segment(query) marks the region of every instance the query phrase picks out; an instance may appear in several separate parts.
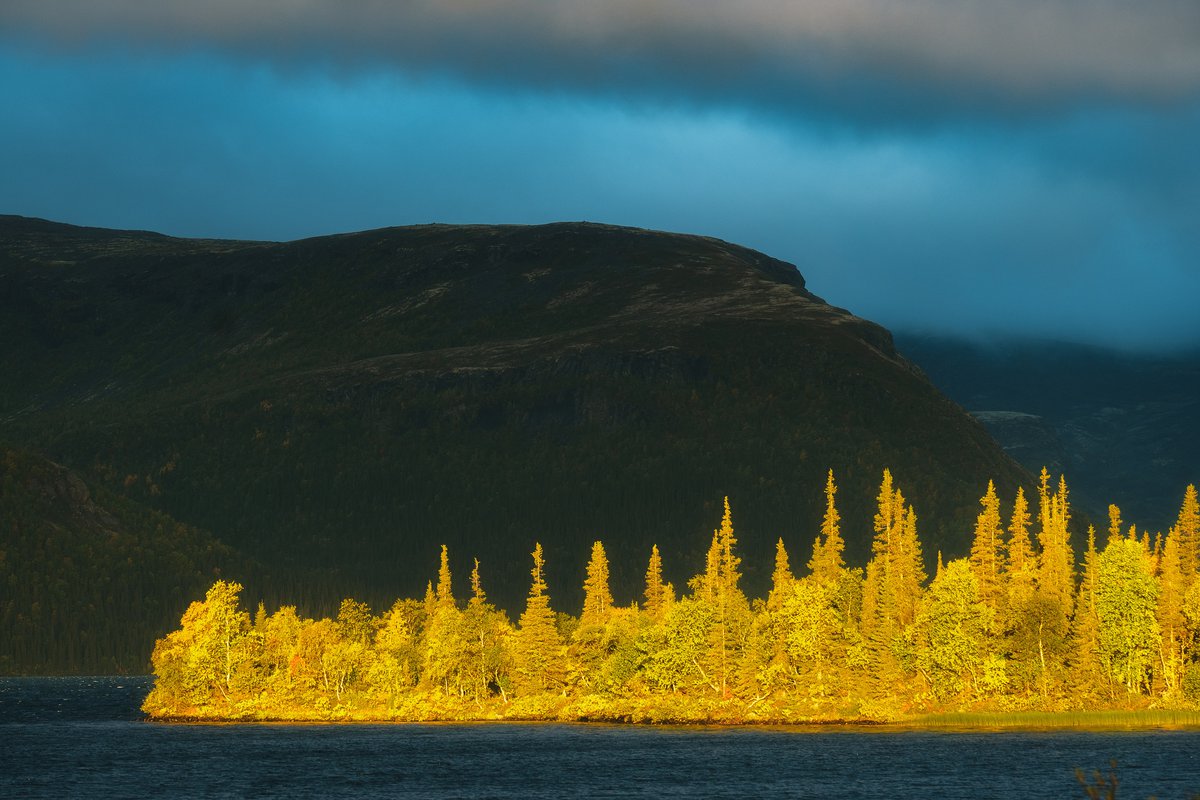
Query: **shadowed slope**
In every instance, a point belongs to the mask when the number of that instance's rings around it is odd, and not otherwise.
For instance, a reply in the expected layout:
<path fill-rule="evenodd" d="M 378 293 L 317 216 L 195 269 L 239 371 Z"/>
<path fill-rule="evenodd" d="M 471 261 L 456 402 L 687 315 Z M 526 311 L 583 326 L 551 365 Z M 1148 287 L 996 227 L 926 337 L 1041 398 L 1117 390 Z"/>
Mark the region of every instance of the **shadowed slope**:
<path fill-rule="evenodd" d="M 479 556 L 490 597 L 516 613 L 528 583 L 528 554 L 536 538 L 544 543 L 554 607 L 577 611 L 588 544 L 604 539 L 618 603 L 638 596 L 650 546 L 659 543 L 676 586 L 699 570 L 725 494 L 731 497 L 750 591 L 763 594 L 777 536 L 804 562 L 820 522 L 825 471 L 836 469 L 850 557 L 860 564 L 870 546 L 870 519 L 881 470 L 889 466 L 920 514 L 927 558 L 965 554 L 979 498 L 990 476 L 1008 498 L 1025 475 L 976 423 L 894 350 L 889 332 L 815 298 L 793 266 L 718 240 L 582 223 L 536 226 L 429 226 L 389 229 L 278 244 L 198 241 L 83 229 L 12 217 L 0 219 L 0 339 L 8 374 L 0 393 L 0 435 L 34 446 L 132 496 L 206 530 L 277 569 L 321 568 L 324 577 L 293 597 L 318 608 L 350 592 L 377 604 L 422 591 L 445 541 L 463 592 L 470 557 Z"/>

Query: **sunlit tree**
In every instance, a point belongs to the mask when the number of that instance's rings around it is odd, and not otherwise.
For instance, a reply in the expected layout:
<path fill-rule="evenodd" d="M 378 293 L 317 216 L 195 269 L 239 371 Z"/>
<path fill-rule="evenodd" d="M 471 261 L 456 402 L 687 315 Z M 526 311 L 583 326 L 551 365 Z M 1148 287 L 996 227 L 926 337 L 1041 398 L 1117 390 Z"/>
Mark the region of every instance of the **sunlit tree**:
<path fill-rule="evenodd" d="M 538 542 L 532 554 L 533 566 L 531 571 L 532 581 L 525 609 L 519 621 L 519 629 L 515 640 L 514 667 L 517 688 L 524 693 L 556 690 L 564 679 L 561 649 L 563 644 L 555 623 L 555 615 L 551 608 L 544 576 L 544 560 L 542 546 Z"/>
<path fill-rule="evenodd" d="M 989 480 L 986 492 L 980 501 L 983 508 L 977 518 L 970 556 L 970 565 L 978 583 L 981 602 L 995 610 L 1002 606 L 1002 577 L 1004 566 L 1004 552 L 1003 531 L 1000 512 L 1000 503 L 993 482 Z"/>
<path fill-rule="evenodd" d="M 1003 682 L 1002 668 L 995 663 L 988 674 L 990 653 L 987 644 L 995 616 L 994 610 L 981 601 L 975 574 L 967 561 L 960 559 L 949 562 L 931 585 L 916 625 L 918 655 L 917 662 L 936 696 L 943 699 Z"/>
<path fill-rule="evenodd" d="M 844 543 L 840 529 L 840 516 L 834 499 L 837 491 L 833 470 L 828 472 L 825 494 L 826 503 L 820 532 L 814 542 L 813 555 L 808 565 L 810 572 L 817 581 L 827 584 L 833 584 L 839 580 L 841 571 L 845 568 L 844 557 Z"/>
<path fill-rule="evenodd" d="M 1160 645 L 1160 632 L 1156 614 L 1158 586 L 1150 572 L 1145 551 L 1139 542 L 1121 538 L 1108 545 L 1098 558 L 1097 611 L 1100 625 L 1099 640 L 1100 658 L 1112 680 L 1132 693 L 1148 690 L 1150 683 L 1150 674 Z"/>
<path fill-rule="evenodd" d="M 609 585 L 609 565 L 603 545 L 600 541 L 595 541 L 592 546 L 591 556 L 587 567 L 584 588 L 584 602 L 580 621 L 581 625 L 604 625 L 613 609 L 613 600 Z"/>

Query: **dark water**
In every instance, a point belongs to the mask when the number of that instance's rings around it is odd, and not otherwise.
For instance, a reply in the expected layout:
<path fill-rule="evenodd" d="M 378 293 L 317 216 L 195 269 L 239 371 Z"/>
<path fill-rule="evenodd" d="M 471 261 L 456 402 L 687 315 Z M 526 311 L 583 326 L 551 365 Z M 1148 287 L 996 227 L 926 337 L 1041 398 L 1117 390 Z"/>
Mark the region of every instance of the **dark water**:
<path fill-rule="evenodd" d="M 1084 797 L 1073 776 L 1075 767 L 1098 768 L 1116 758 L 1122 783 L 1118 798 L 1185 797 L 1200 789 L 1200 731 L 963 733 L 916 731 L 666 728 L 583 725 L 166 725 L 144 722 L 137 708 L 149 685 L 146 679 L 78 678 L 74 679 L 0 679 L 0 798 L 43 797 L 416 797 L 423 798 L 680 797 L 749 798 L 1047 798 Z"/>

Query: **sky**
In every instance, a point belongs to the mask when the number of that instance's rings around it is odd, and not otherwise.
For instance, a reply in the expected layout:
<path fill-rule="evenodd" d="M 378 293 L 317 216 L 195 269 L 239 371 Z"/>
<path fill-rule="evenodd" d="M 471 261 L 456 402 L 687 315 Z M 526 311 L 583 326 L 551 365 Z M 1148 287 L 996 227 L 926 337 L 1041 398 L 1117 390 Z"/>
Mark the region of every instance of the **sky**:
<path fill-rule="evenodd" d="M 0 5 L 0 211 L 85 225 L 155 230 L 174 235 L 281 240 L 386 226 L 425 223 L 535 223 L 580 219 L 721 237 L 796 264 L 815 294 L 896 330 L 980 337 L 1047 337 L 1131 349 L 1200 347 L 1200 5 L 1193 0 L 468 0 L 5 0 Z"/>

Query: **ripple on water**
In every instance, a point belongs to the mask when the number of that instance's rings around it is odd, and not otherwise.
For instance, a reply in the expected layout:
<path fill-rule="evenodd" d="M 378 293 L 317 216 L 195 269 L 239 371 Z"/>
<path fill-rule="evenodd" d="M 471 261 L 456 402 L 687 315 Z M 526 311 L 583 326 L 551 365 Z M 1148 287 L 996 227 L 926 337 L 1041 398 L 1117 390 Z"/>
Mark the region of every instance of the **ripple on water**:
<path fill-rule="evenodd" d="M 458 798 L 655 797 L 1025 798 L 1081 796 L 1073 776 L 1076 765 L 1091 771 L 1118 759 L 1123 797 L 1184 797 L 1200 788 L 1200 733 L 1191 731 L 962 733 L 949 731 L 747 729 L 530 724 L 422 725 L 167 725 L 144 722 L 138 708 L 150 685 L 148 680 L 124 678 L 0 679 L 0 797 L 385 797 Z"/>

